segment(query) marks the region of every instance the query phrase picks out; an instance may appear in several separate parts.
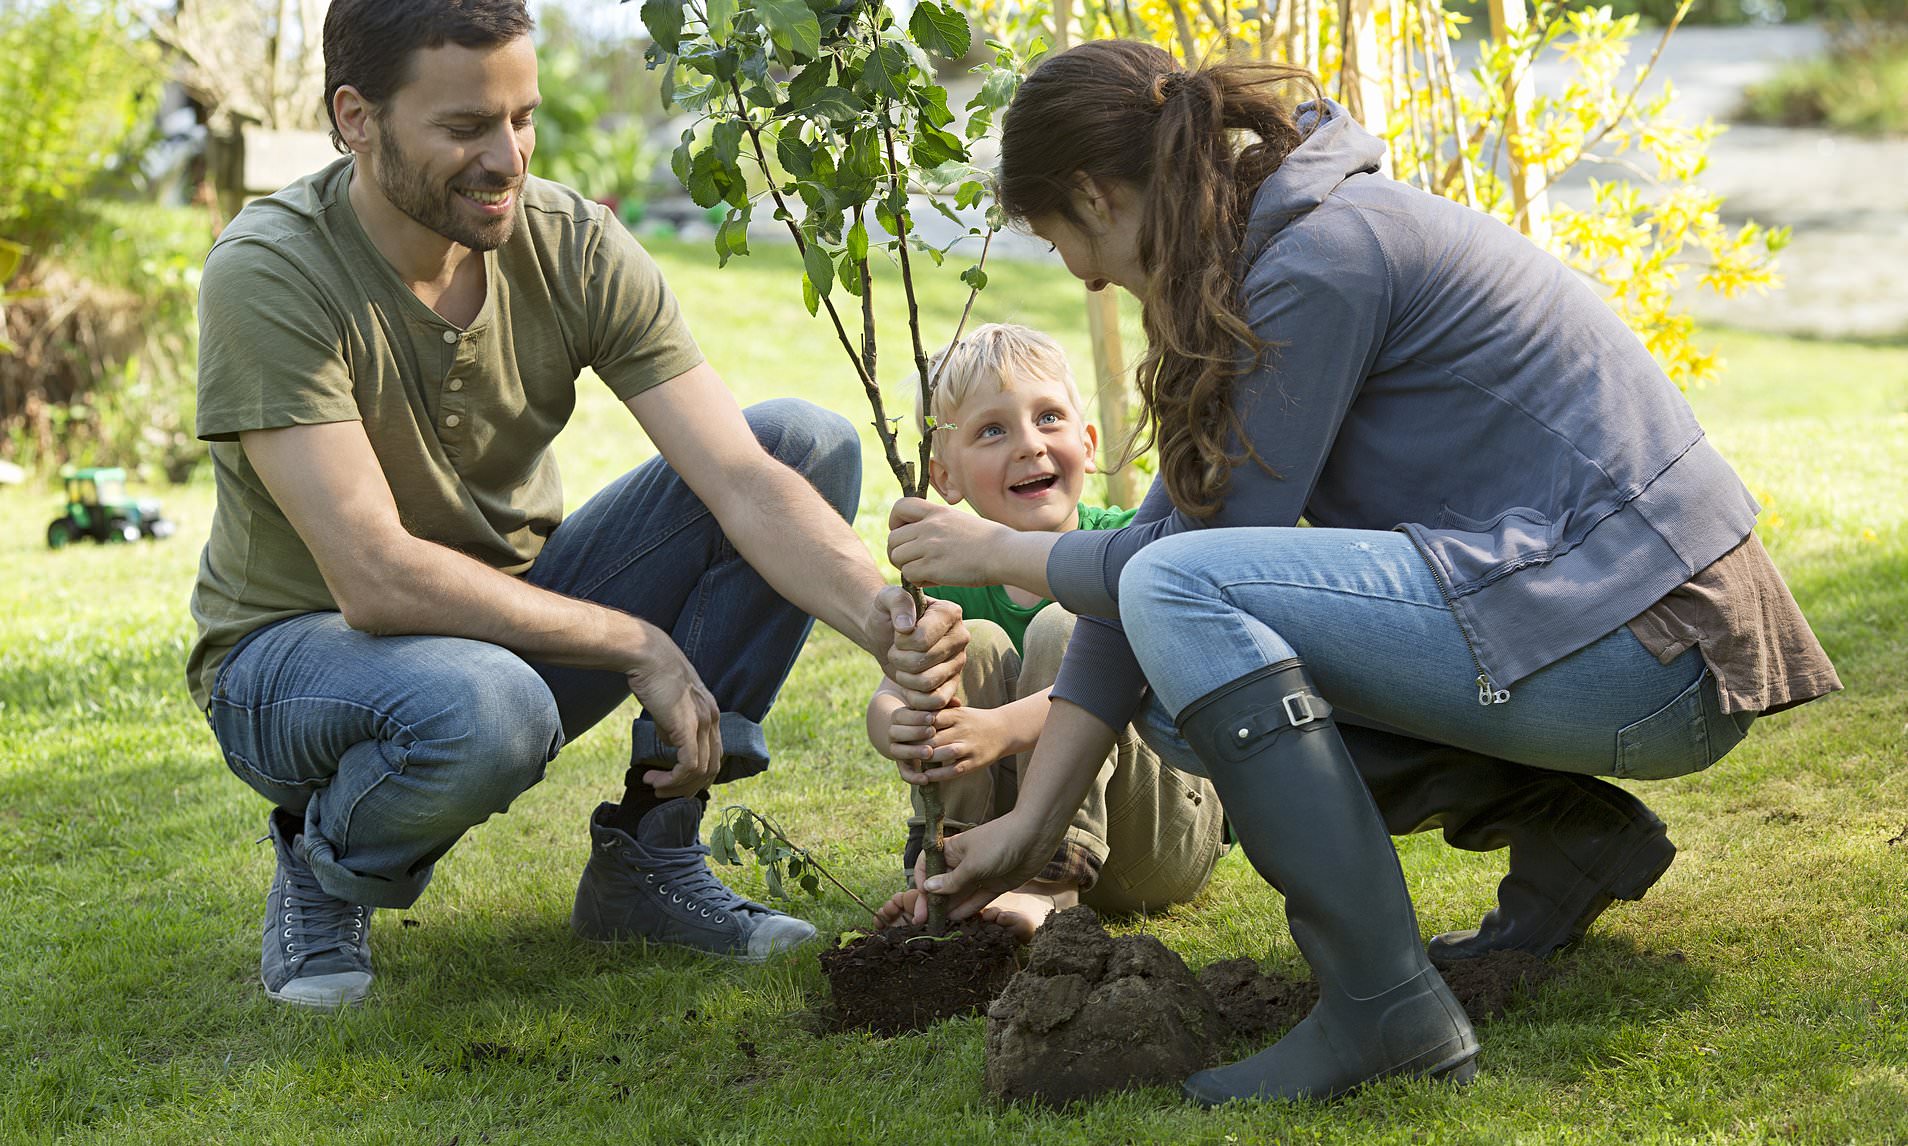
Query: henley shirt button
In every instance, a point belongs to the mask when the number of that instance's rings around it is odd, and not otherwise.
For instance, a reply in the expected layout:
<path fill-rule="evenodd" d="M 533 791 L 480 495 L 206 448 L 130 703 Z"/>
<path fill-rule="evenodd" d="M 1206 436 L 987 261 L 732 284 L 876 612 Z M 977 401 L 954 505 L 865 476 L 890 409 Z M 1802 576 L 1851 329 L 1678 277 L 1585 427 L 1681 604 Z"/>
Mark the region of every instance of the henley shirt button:
<path fill-rule="evenodd" d="M 463 381 L 458 378 L 452 378 L 448 383 L 448 389 L 453 392 L 460 391 L 463 387 Z"/>
<path fill-rule="evenodd" d="M 460 424 L 461 419 L 458 415 L 452 414 L 445 418 L 445 425 L 450 428 L 455 428 Z"/>
<path fill-rule="evenodd" d="M 447 344 L 455 344 L 458 340 L 458 335 L 455 331 L 449 330 L 445 330 L 442 334 L 443 341 Z"/>

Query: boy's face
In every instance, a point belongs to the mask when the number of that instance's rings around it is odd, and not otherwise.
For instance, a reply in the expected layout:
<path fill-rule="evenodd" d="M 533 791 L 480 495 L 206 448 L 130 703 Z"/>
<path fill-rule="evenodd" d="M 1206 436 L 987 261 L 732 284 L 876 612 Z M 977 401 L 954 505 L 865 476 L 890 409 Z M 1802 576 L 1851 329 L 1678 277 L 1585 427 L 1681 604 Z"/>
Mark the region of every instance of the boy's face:
<path fill-rule="evenodd" d="M 1097 445 L 1097 430 L 1085 420 L 1062 381 L 1043 378 L 1018 379 L 1009 390 L 981 385 L 949 415 L 954 428 L 939 430 L 938 455 L 930 464 L 930 475 L 936 488 L 951 505 L 967 500 L 980 516 L 1020 531 L 1057 532 L 1075 528 L 1085 475 L 1096 471 L 1093 455 Z"/>

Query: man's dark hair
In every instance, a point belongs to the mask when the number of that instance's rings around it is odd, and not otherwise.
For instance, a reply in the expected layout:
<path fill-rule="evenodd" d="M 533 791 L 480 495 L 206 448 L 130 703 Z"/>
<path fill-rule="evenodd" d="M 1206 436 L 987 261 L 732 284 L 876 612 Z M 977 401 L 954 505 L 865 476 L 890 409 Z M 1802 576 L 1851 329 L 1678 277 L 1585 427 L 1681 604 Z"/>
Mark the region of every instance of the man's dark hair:
<path fill-rule="evenodd" d="M 332 98 L 341 86 L 352 86 L 373 104 L 382 104 L 410 80 L 414 53 L 450 42 L 472 49 L 501 45 L 531 32 L 535 26 L 523 0 L 332 0 L 324 22 L 325 104 L 334 144 L 340 151 L 348 150 L 337 127 Z"/>

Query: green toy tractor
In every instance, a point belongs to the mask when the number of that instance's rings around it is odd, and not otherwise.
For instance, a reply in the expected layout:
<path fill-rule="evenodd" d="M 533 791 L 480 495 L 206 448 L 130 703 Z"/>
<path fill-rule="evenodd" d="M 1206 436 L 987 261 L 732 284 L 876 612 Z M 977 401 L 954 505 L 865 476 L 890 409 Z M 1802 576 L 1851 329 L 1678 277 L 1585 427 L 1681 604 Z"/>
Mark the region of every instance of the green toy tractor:
<path fill-rule="evenodd" d="M 130 499 L 125 492 L 125 471 L 117 468 L 76 468 L 69 466 L 62 470 L 66 494 L 65 513 L 48 524 L 47 546 L 57 549 L 86 536 L 99 543 L 169 537 L 175 530 L 175 523 L 163 517 L 160 502 L 150 499 Z"/>

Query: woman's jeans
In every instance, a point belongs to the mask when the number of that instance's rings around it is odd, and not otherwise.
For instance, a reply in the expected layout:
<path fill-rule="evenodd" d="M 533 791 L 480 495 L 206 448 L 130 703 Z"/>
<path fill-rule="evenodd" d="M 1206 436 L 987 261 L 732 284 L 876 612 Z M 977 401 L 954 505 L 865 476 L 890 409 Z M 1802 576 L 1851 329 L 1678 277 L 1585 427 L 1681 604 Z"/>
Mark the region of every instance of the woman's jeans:
<path fill-rule="evenodd" d="M 1403 533 L 1312 528 L 1204 529 L 1167 537 L 1142 549 L 1122 571 L 1119 600 L 1122 624 L 1153 691 L 1136 724 L 1150 745 L 1173 766 L 1204 775 L 1203 767 L 1177 733 L 1176 719 L 1192 702 L 1261 667 L 1295 657 L 1302 659 L 1338 720 L 1548 769 L 1638 779 L 1675 777 L 1709 767 L 1743 738 L 1754 714 L 1722 714 L 1713 679 L 1694 648 L 1661 664 L 1624 627 L 1518 682 L 1499 703 L 1480 704 L 1477 662 L 1426 560 Z"/>
<path fill-rule="evenodd" d="M 430 879 L 432 865 L 463 835 L 538 781 L 561 746 L 601 720 L 631 694 L 623 674 L 529 663 L 501 646 L 449 636 L 373 636 L 350 629 L 336 611 L 302 615 L 257 631 L 222 663 L 208 716 L 230 769 L 281 808 L 303 817 L 313 870 L 328 893 L 350 902 L 398 909 L 412 904 Z M 542 588 L 632 613 L 668 633 L 690 660 L 723 712 L 724 758 L 719 782 L 756 774 L 768 765 L 760 725 L 806 639 L 813 620 L 783 599 L 737 554 L 706 507 L 659 457 L 608 485 L 555 529 L 525 580 Z M 749 408 L 747 419 L 767 452 L 805 477 L 845 518 L 852 518 L 860 496 L 860 443 L 850 422 L 803 401 L 777 400 Z M 635 741 L 654 743 L 653 725 L 639 716 Z"/>

